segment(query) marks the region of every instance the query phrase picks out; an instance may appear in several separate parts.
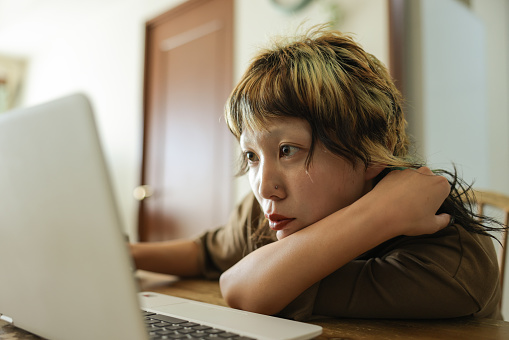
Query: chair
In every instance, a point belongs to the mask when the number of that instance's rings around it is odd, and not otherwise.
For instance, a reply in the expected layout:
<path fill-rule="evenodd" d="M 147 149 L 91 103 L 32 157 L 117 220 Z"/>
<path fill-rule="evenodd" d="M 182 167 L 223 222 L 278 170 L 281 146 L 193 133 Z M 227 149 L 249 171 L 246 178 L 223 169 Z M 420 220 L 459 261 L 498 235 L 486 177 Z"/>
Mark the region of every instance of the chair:
<path fill-rule="evenodd" d="M 509 196 L 498 193 L 492 191 L 478 190 L 473 190 L 475 196 L 476 202 L 478 209 L 478 213 L 482 214 L 486 213 L 486 208 L 493 208 L 497 211 L 501 211 L 504 215 L 503 220 L 504 225 L 507 227 L 509 222 Z M 503 287 L 505 266 L 507 252 L 508 232 L 507 230 L 504 230 L 499 238 L 502 247 L 499 256 L 499 263 L 501 287 Z"/>

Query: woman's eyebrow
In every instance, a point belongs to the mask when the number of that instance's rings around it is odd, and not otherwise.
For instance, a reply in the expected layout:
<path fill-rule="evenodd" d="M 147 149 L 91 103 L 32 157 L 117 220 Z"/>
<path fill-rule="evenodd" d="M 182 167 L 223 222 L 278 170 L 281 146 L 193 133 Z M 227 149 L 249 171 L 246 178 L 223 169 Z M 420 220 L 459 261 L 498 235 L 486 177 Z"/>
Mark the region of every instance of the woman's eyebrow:
<path fill-rule="evenodd" d="M 292 129 L 289 129 L 289 126 L 281 126 L 276 124 L 268 127 L 265 129 L 257 131 L 250 131 L 248 134 L 244 133 L 241 136 L 239 141 L 241 146 L 256 144 L 258 140 L 276 139 L 287 138 L 291 139 L 296 138 L 302 138 L 302 134 L 300 132 L 292 131 Z"/>

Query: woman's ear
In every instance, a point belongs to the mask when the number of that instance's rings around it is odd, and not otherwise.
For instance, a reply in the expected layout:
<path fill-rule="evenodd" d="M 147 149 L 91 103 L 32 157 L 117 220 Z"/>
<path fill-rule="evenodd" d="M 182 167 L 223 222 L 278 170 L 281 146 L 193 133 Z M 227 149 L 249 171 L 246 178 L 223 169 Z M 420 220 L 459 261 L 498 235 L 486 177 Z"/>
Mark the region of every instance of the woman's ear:
<path fill-rule="evenodd" d="M 367 168 L 365 172 L 365 179 L 366 181 L 370 180 L 374 178 L 387 167 L 383 164 L 375 164 L 371 163 Z"/>

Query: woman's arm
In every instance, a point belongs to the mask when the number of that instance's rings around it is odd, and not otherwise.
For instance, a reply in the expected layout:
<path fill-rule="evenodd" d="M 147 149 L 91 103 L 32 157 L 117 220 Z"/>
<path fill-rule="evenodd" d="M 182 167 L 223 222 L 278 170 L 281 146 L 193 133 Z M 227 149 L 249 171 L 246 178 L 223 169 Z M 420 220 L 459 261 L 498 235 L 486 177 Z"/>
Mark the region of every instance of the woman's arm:
<path fill-rule="evenodd" d="M 252 194 L 246 196 L 242 202 L 231 212 L 228 222 L 224 226 L 207 231 L 196 239 L 188 240 L 183 239 L 163 242 L 155 242 L 130 244 L 130 248 L 136 267 L 140 269 L 180 276 L 204 276 L 208 278 L 218 278 L 222 272 L 233 265 L 241 259 L 244 251 L 250 247 L 246 241 L 248 233 L 251 228 L 250 222 L 256 217 L 260 215 L 260 208 Z"/>
<path fill-rule="evenodd" d="M 199 249 L 197 244 L 191 240 L 172 240 L 172 241 L 144 243 L 130 244 L 130 249 L 136 268 L 161 273 L 182 276 L 196 276 L 200 274 L 198 259 L 199 255 Z"/>
<path fill-rule="evenodd" d="M 314 283 L 322 279 L 358 256 L 385 241 L 399 235 L 410 235 L 431 234 L 446 226 L 451 218 L 447 215 L 434 215 L 451 190 L 445 177 L 434 176 L 428 168 L 416 170 L 392 171 L 370 192 L 353 204 L 277 242 L 265 246 L 248 255 L 221 276 L 220 283 L 222 293 L 229 306 L 265 314 L 274 314 L 278 312 Z"/>

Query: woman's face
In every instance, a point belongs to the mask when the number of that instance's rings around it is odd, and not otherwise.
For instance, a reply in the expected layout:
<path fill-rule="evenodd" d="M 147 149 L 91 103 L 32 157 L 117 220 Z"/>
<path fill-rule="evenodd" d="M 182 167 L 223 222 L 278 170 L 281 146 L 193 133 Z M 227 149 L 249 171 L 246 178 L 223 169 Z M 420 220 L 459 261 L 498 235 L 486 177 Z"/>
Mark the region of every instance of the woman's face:
<path fill-rule="evenodd" d="M 279 240 L 349 205 L 358 199 L 371 188 L 371 180 L 378 172 L 359 164 L 354 167 L 351 163 L 331 153 L 320 142 L 316 145 L 311 164 L 307 170 L 305 162 L 311 145 L 311 130 L 307 121 L 297 118 L 278 118 L 271 121 L 266 130 L 245 130 L 240 137 L 240 146 L 248 163 L 248 174 L 251 187 L 262 208 L 271 228 L 276 231 Z"/>

